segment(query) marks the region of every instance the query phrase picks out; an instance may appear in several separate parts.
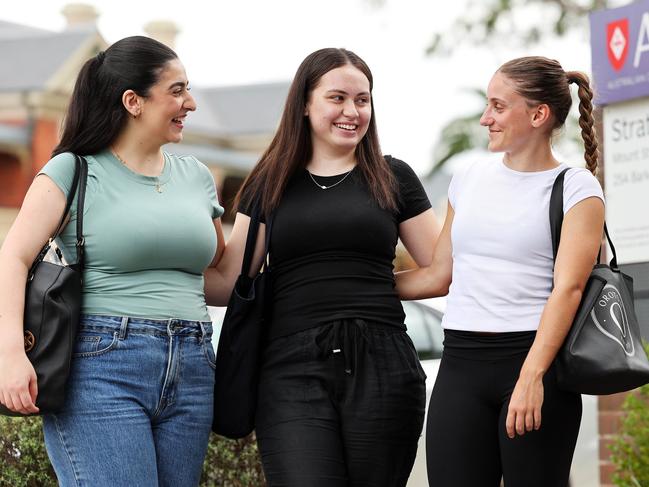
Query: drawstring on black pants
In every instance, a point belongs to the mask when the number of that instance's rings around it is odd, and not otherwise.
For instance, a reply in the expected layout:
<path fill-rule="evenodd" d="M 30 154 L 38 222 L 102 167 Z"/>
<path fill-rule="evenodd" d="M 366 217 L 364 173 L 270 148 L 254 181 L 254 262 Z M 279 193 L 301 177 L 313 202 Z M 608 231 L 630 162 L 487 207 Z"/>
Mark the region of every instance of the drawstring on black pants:
<path fill-rule="evenodd" d="M 358 349 L 359 341 L 363 340 L 367 345 L 367 352 L 372 354 L 371 340 L 369 336 L 367 322 L 356 319 L 350 320 L 335 321 L 328 325 L 325 325 L 315 339 L 319 352 L 319 358 L 326 359 L 332 355 L 338 353 L 342 353 L 343 355 L 345 373 L 352 376 L 358 362 Z"/>

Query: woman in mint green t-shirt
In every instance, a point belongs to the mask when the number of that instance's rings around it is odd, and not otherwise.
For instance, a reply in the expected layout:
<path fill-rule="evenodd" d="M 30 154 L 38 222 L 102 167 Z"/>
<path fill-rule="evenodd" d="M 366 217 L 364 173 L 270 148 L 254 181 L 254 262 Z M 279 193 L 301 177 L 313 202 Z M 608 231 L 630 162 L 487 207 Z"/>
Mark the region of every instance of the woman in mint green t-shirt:
<path fill-rule="evenodd" d="M 89 168 L 84 213 L 85 260 L 81 324 L 68 383 L 66 404 L 62 412 L 43 416 L 47 450 L 61 485 L 104 487 L 122 485 L 152 486 L 197 486 L 211 426 L 214 361 L 211 339 L 212 329 L 204 298 L 203 271 L 220 260 L 224 243 L 219 218 L 222 213 L 210 171 L 193 157 L 175 157 L 161 150 L 164 144 L 181 141 L 185 117 L 196 108 L 183 66 L 171 49 L 152 39 L 137 36 L 122 39 L 84 64 L 77 79 L 60 142 L 32 185 L 0 252 L 0 400 L 9 409 L 26 414 L 38 412 L 38 391 L 35 371 L 24 353 L 22 330 L 24 291 L 28 268 L 61 219 L 74 174 L 74 153 L 85 156 Z M 69 223 L 56 241 L 67 259 L 74 259 L 76 201 L 70 210 Z"/>

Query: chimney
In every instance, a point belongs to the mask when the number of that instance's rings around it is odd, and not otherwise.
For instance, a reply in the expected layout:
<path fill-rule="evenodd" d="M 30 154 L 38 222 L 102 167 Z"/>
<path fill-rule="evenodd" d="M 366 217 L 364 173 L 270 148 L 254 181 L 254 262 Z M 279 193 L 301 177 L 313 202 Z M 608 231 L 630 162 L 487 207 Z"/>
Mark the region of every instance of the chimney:
<path fill-rule="evenodd" d="M 152 21 L 144 26 L 144 30 L 148 36 L 166 45 L 174 50 L 176 37 L 180 31 L 174 22 L 170 21 L 158 20 L 160 21 Z"/>
<path fill-rule="evenodd" d="M 96 22 L 99 15 L 98 11 L 90 4 L 78 3 L 72 3 L 67 5 L 63 8 L 62 13 L 67 21 L 67 29 L 71 28 L 89 26 L 96 26 Z"/>

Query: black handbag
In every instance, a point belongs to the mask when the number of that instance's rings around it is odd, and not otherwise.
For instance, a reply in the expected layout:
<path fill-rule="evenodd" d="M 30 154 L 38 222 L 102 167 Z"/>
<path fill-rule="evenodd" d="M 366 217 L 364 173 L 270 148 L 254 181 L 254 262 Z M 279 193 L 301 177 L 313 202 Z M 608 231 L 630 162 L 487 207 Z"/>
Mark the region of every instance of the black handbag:
<path fill-rule="evenodd" d="M 37 375 L 38 393 L 36 403 L 40 414 L 52 413 L 60 411 L 65 401 L 65 388 L 69 373 L 71 358 L 78 328 L 81 302 L 82 278 L 84 263 L 83 214 L 87 174 L 87 164 L 84 158 L 76 156 L 75 171 L 72 186 L 68 195 L 63 216 L 55 233 L 43 247 L 35 259 L 29 271 L 26 286 L 23 329 L 26 354 L 33 366 Z M 65 266 L 62 261 L 60 250 L 50 252 L 53 241 L 61 232 L 74 198 L 77 193 L 76 251 L 77 255 L 77 263 Z M 4 407 L 0 404 L 0 414 L 12 416 L 23 416 Z M 58 263 L 50 262 L 44 260 L 48 253 L 57 257 Z"/>
<path fill-rule="evenodd" d="M 571 328 L 555 360 L 558 385 L 563 390 L 586 394 L 599 395 L 611 394 L 630 390 L 649 382 L 649 361 L 644 349 L 634 305 L 633 280 L 618 268 L 615 249 L 605 224 L 604 229 L 612 254 L 610 265 L 596 263 L 588 280 Z M 552 189 L 550 204 L 550 222 L 554 260 L 556 261 L 563 218 L 563 182 L 567 169 L 558 174 Z"/>
<path fill-rule="evenodd" d="M 267 295 L 269 297 L 270 277 L 267 265 L 272 219 L 268 219 L 266 225 L 265 252 L 265 263 L 262 270 L 253 277 L 249 277 L 260 221 L 260 205 L 256 203 L 252 212 L 240 274 L 236 282 L 227 307 L 217 349 L 214 394 L 214 411 L 212 429 L 216 434 L 235 439 L 247 436 L 254 430 L 261 354 L 266 328 L 264 321 L 267 314 Z"/>

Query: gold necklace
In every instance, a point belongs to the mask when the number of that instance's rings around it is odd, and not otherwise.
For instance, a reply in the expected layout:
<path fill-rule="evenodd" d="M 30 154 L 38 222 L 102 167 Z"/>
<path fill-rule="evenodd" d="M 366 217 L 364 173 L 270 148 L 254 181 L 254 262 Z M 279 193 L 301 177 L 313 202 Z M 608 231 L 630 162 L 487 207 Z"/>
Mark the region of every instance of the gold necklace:
<path fill-rule="evenodd" d="M 156 181 L 155 186 L 155 188 L 156 192 L 161 193 L 163 192 L 163 187 L 165 183 L 161 183 L 159 179 L 159 176 L 155 176 Z M 127 169 L 131 170 L 127 164 L 124 159 L 121 158 L 117 152 L 113 149 L 111 149 L 111 150 L 113 154 Z"/>

